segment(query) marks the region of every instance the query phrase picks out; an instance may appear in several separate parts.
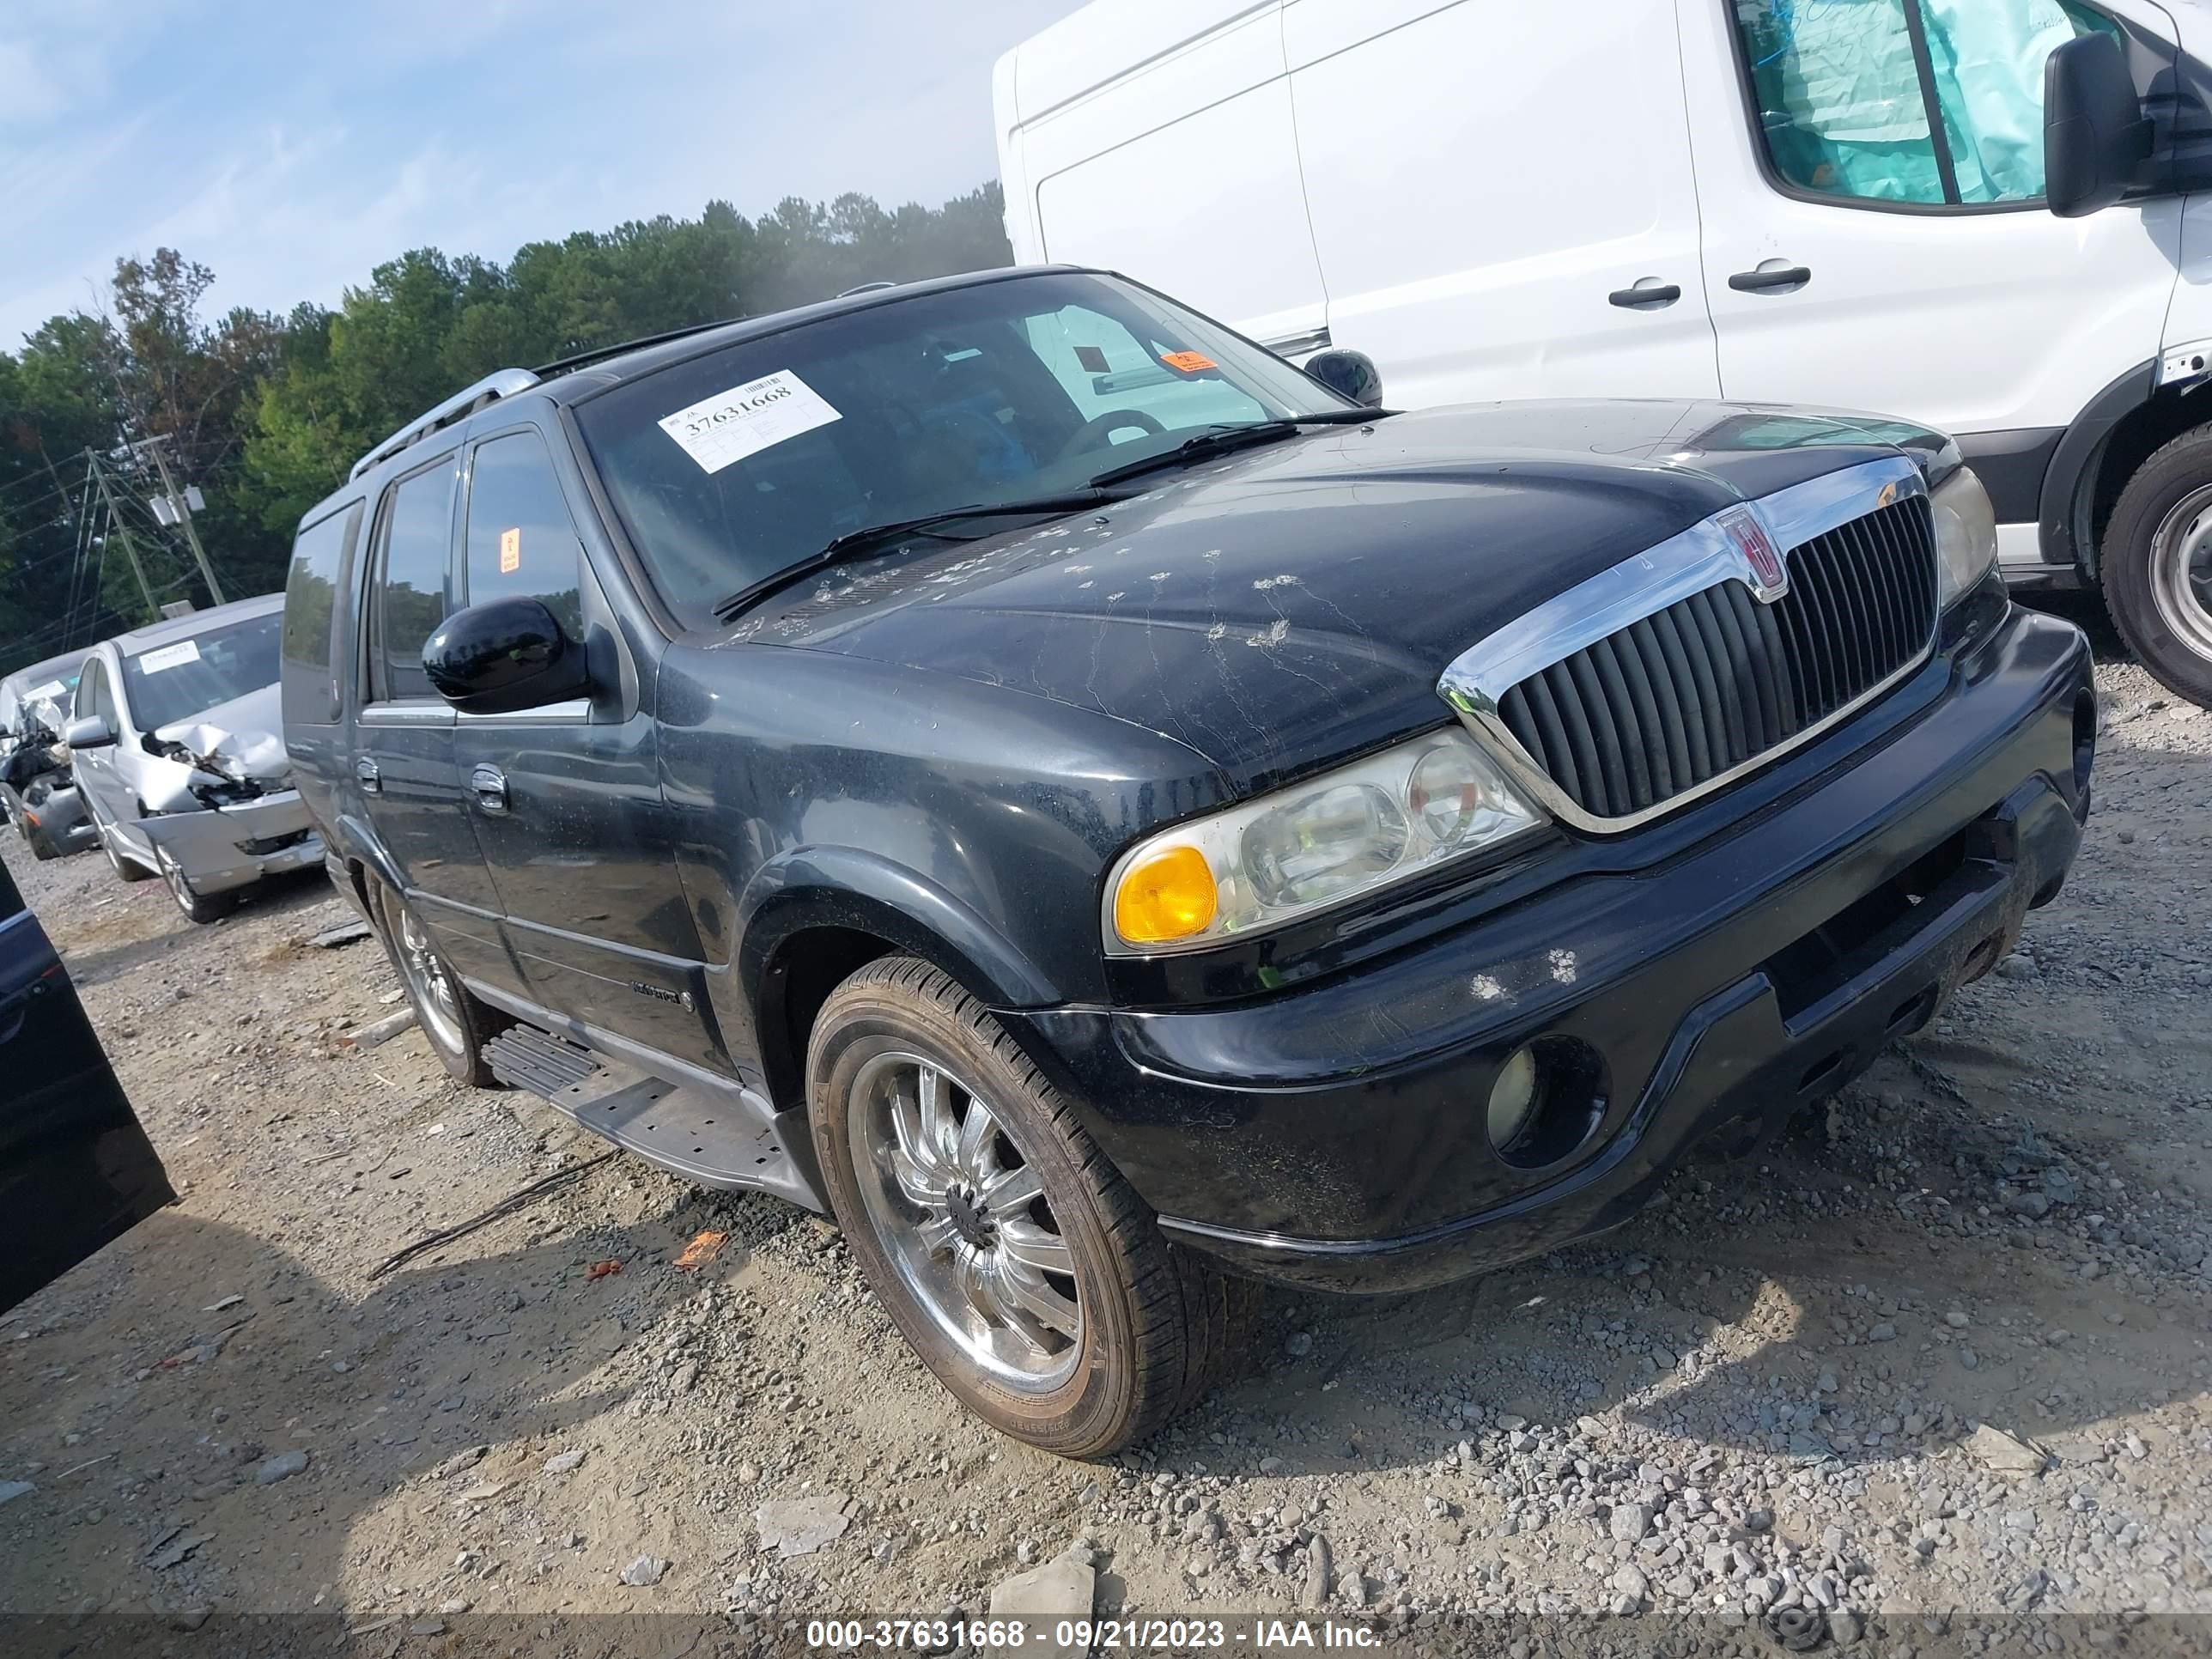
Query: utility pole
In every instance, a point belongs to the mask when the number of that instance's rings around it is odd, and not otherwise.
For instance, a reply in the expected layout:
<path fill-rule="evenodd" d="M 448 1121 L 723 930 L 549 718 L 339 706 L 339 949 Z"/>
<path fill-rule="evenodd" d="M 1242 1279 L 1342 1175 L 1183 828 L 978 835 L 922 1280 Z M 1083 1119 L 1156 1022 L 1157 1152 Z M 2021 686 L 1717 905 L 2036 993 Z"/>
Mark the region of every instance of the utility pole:
<path fill-rule="evenodd" d="M 104 471 L 100 468 L 97 456 L 88 449 L 86 453 L 88 467 L 105 507 L 110 527 L 121 541 L 146 607 L 149 622 L 160 620 L 161 612 L 147 580 L 134 543 L 118 510 Z"/>
<path fill-rule="evenodd" d="M 166 434 L 148 440 L 143 447 L 150 451 L 161 479 L 163 489 L 172 505 L 214 603 L 220 605 L 227 601 L 194 526 L 191 510 L 183 493 L 177 487 L 162 450 L 167 440 Z"/>

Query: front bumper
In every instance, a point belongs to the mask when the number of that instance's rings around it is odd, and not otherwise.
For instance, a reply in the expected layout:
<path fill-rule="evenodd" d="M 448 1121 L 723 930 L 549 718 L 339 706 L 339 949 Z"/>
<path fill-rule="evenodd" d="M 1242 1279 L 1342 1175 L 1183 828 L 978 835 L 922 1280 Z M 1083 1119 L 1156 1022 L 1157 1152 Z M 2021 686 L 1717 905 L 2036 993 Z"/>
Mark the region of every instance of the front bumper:
<path fill-rule="evenodd" d="M 246 886 L 269 876 L 321 866 L 325 851 L 306 804 L 296 790 L 284 790 L 238 805 L 165 814 L 137 821 L 132 826 L 157 852 L 173 858 L 194 891 L 204 896 Z"/>
<path fill-rule="evenodd" d="M 74 785 L 53 789 L 41 795 L 24 797 L 23 808 L 27 817 L 34 823 L 51 845 L 65 852 L 77 852 L 97 844 L 98 833 Z"/>
<path fill-rule="evenodd" d="M 1656 865 L 1583 875 L 1368 969 L 1255 1003 L 1176 1012 L 1055 1010 L 1010 1014 L 1083 1113 L 1087 1129 L 1178 1240 L 1254 1275 L 1315 1288 L 1384 1291 L 1427 1286 L 1546 1251 L 1628 1220 L 1688 1152 L 1712 1137 L 1758 1134 L 1859 1073 L 1888 1042 L 1924 1026 L 1948 994 L 2008 951 L 2027 909 L 2057 896 L 2087 816 L 2095 707 L 2087 641 L 2071 624 L 2014 610 L 1964 663 L 1930 665 L 1950 679 L 1919 719 L 1889 740 L 1838 763 L 1812 786 Z M 1511 1168 L 1491 1148 L 1483 1114 L 1492 1079 L 1515 1048 L 1539 1038 L 1584 1046 L 1604 1060 L 1589 1134 L 1565 1158 L 1535 1171 Z"/>

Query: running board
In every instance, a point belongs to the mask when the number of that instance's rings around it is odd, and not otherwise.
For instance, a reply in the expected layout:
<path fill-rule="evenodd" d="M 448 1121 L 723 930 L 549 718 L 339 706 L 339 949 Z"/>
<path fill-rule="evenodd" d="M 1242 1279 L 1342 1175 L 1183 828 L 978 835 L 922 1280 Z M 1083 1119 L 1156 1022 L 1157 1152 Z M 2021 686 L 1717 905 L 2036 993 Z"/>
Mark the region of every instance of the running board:
<path fill-rule="evenodd" d="M 603 1058 L 580 1044 L 520 1024 L 488 1041 L 483 1047 L 483 1060 L 499 1080 L 539 1096 L 580 1126 L 671 1173 L 716 1190 L 764 1190 L 819 1212 L 824 1208 L 811 1183 L 790 1158 L 773 1120 L 763 1121 L 735 1102 L 678 1086 L 638 1069 Z"/>

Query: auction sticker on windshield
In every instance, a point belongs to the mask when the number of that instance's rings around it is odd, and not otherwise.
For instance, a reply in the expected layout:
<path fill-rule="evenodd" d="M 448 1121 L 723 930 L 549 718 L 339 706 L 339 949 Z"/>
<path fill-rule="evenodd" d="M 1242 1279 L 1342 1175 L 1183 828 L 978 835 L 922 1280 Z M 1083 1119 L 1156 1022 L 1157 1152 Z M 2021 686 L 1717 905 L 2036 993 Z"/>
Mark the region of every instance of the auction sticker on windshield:
<path fill-rule="evenodd" d="M 841 414 L 793 372 L 779 371 L 695 403 L 661 419 L 658 424 L 706 471 L 711 474 L 762 450 L 842 418 Z"/>
<path fill-rule="evenodd" d="M 133 659 L 141 673 L 152 673 L 171 669 L 199 660 L 199 653 L 195 641 L 188 639 L 140 653 Z"/>

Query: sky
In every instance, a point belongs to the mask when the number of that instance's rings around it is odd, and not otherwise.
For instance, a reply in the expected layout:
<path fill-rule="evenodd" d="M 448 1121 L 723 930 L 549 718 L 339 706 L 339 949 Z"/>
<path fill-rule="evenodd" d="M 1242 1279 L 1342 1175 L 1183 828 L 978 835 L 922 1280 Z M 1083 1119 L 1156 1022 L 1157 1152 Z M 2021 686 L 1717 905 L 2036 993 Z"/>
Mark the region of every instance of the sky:
<path fill-rule="evenodd" d="M 1072 0 L 7 0 L 0 5 L 0 350 L 58 311 L 89 307 L 118 257 L 169 245 L 216 272 L 210 315 L 239 304 L 281 312 L 303 298 L 331 306 L 379 262 L 422 245 L 505 261 L 521 243 L 664 213 L 690 217 L 717 197 L 756 216 L 788 195 L 824 199 L 855 189 L 891 207 L 912 199 L 933 205 L 996 176 L 989 77 L 997 55 L 1077 7 Z"/>

